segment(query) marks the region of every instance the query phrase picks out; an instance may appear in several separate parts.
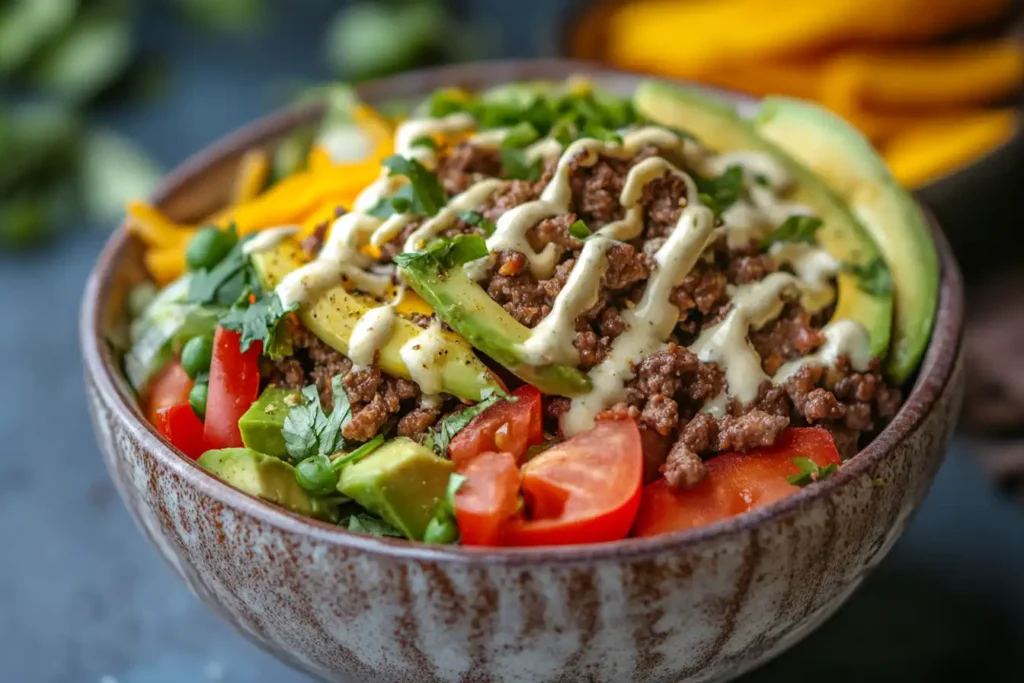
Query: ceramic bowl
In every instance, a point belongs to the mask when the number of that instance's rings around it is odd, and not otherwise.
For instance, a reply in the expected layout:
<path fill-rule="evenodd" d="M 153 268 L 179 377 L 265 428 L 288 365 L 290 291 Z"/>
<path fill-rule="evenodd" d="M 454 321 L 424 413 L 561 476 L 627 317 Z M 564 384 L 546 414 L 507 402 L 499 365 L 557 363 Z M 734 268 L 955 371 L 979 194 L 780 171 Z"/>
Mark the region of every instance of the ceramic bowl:
<path fill-rule="evenodd" d="M 831 478 L 757 511 L 692 531 L 594 546 L 493 550 L 433 547 L 358 535 L 284 511 L 225 485 L 170 448 L 144 419 L 119 367 L 110 339 L 123 331 L 125 291 L 144 277 L 140 245 L 121 230 L 111 237 L 87 284 L 81 316 L 81 338 L 89 403 L 100 448 L 114 482 L 140 529 L 198 597 L 259 646 L 312 675 L 331 681 L 562 681 L 621 682 L 725 680 L 766 661 L 798 641 L 830 616 L 886 555 L 924 497 L 947 448 L 962 396 L 961 325 L 963 303 L 960 278 L 946 241 L 935 228 L 942 269 L 940 307 L 934 336 L 919 374 L 900 413 L 874 441 Z M 197 220 L 224 203 L 241 152 L 255 146 L 270 146 L 294 126 L 317 119 L 316 107 L 274 114 L 240 131 L 188 161 L 165 181 L 154 200 L 176 220 Z M 418 95 L 447 84 L 480 87 L 516 79 L 560 78 L 581 69 L 572 63 L 544 61 L 477 65 L 424 71 L 366 84 L 360 89 L 367 100 Z M 608 87 L 630 90 L 635 76 L 590 69 L 591 76 Z"/>

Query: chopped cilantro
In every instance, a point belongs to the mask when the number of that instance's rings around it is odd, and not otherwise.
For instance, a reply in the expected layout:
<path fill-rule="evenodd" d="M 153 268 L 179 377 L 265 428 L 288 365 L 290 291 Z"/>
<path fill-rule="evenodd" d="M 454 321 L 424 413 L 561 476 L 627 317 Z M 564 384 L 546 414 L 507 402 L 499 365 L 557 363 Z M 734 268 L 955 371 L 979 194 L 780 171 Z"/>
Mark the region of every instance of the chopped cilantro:
<path fill-rule="evenodd" d="M 843 270 L 852 274 L 858 278 L 858 287 L 863 291 L 874 296 L 885 296 L 890 294 L 892 290 L 892 281 L 890 272 L 884 260 L 880 257 L 876 257 L 867 264 L 860 264 L 847 262 L 843 264 Z"/>
<path fill-rule="evenodd" d="M 810 459 L 805 457 L 792 458 L 793 461 L 801 471 L 797 474 L 793 475 L 787 477 L 787 481 L 791 484 L 801 487 L 807 486 L 808 484 L 826 479 L 838 470 L 838 466 L 833 463 L 824 467 L 820 467 Z"/>
<path fill-rule="evenodd" d="M 467 211 L 459 214 L 459 218 L 470 225 L 481 229 L 486 236 L 492 235 L 497 228 L 494 222 L 486 218 L 481 214 L 475 211 Z"/>
<path fill-rule="evenodd" d="M 373 217 L 386 218 L 395 213 L 408 213 L 434 216 L 447 202 L 447 195 L 437 176 L 422 165 L 419 161 L 398 155 L 393 155 L 383 160 L 383 165 L 389 169 L 391 175 L 402 175 L 407 177 L 409 182 L 403 186 L 390 198 L 382 198 L 369 212 Z"/>
<path fill-rule="evenodd" d="M 351 419 L 351 407 L 341 382 L 341 375 L 334 376 L 331 383 L 334 400 L 334 409 L 329 417 L 323 411 L 316 386 L 311 385 L 302 389 L 303 400 L 291 406 L 285 419 L 282 431 L 287 452 L 293 458 L 298 461 L 317 455 L 330 455 L 344 446 L 344 439 L 340 431 Z"/>
<path fill-rule="evenodd" d="M 339 525 L 353 532 L 369 535 L 389 537 L 403 538 L 404 536 L 401 532 L 384 520 L 364 512 L 359 512 L 342 519 Z"/>
<path fill-rule="evenodd" d="M 415 139 L 411 142 L 411 147 L 421 147 L 436 151 L 438 147 L 436 141 L 432 137 L 424 135 L 426 136 L 421 136 Z"/>
<path fill-rule="evenodd" d="M 754 175 L 754 182 L 758 185 L 765 187 L 771 187 L 770 179 L 766 175 L 758 173 Z"/>
<path fill-rule="evenodd" d="M 407 252 L 395 255 L 392 261 L 400 268 L 406 268 L 431 264 L 442 270 L 446 271 L 470 261 L 485 257 L 489 254 L 486 242 L 482 236 L 475 234 L 466 234 L 447 238 L 442 238 L 435 240 L 424 250 L 417 252 Z"/>
<path fill-rule="evenodd" d="M 800 242 L 814 244 L 816 232 L 822 227 L 823 223 L 820 219 L 814 216 L 800 215 L 791 215 L 782 224 L 763 239 L 761 244 L 762 249 L 766 249 L 776 242 Z"/>
<path fill-rule="evenodd" d="M 286 310 L 277 294 L 269 294 L 259 299 L 253 304 L 247 306 L 237 305 L 229 310 L 220 320 L 220 325 L 227 329 L 241 332 L 240 346 L 243 352 L 247 351 L 253 342 L 260 341 L 263 345 L 263 354 L 273 358 L 283 358 L 290 354 L 290 341 L 286 333 L 282 332 L 281 322 L 288 313 L 296 308 L 295 303 Z"/>
<path fill-rule="evenodd" d="M 593 138 L 608 143 L 622 145 L 622 136 L 616 131 L 606 127 L 594 124 L 588 124 L 584 130 L 584 137 Z"/>
<path fill-rule="evenodd" d="M 539 135 L 537 128 L 530 123 L 524 121 L 511 128 L 506 134 L 501 144 L 500 151 L 503 169 L 506 176 L 510 178 L 534 181 L 540 178 L 542 167 L 541 159 L 530 161 L 524 151 L 527 146 L 538 139 Z"/>
<path fill-rule="evenodd" d="M 743 173 L 740 166 L 730 166 L 726 171 L 716 178 L 707 179 L 693 173 L 693 177 L 698 189 L 701 201 L 712 209 L 716 216 L 720 216 L 727 209 L 740 198 L 743 187 Z"/>
<path fill-rule="evenodd" d="M 569 226 L 568 231 L 571 236 L 579 240 L 583 240 L 590 236 L 592 233 L 583 220 L 578 219 Z"/>
<path fill-rule="evenodd" d="M 436 429 L 432 428 L 428 435 L 428 440 L 425 444 L 443 457 L 447 457 L 447 451 L 452 438 L 472 421 L 478 415 L 499 401 L 504 400 L 514 401 L 516 398 L 497 392 L 489 395 L 479 402 L 460 411 L 447 416 L 438 425 Z"/>
<path fill-rule="evenodd" d="M 379 433 L 372 439 L 368 441 L 349 453 L 332 460 L 331 465 L 332 470 L 337 471 L 347 465 L 355 463 L 367 456 L 384 443 L 385 438 L 383 433 Z"/>
<path fill-rule="evenodd" d="M 262 292 L 257 278 L 242 250 L 245 240 L 239 240 L 213 268 L 196 270 L 190 280 L 187 301 L 198 305 L 230 307 L 254 292 L 258 297 Z M 225 230 L 233 233 L 236 228 L 232 225 Z"/>

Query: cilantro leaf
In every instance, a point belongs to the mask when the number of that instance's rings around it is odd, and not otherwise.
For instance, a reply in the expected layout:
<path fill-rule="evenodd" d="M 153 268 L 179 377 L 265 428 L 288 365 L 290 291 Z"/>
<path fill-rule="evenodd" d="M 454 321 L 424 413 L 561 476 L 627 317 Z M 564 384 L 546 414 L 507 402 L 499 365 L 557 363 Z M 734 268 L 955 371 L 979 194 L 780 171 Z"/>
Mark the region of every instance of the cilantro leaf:
<path fill-rule="evenodd" d="M 248 350 L 254 341 L 262 342 L 264 355 L 274 358 L 282 358 L 290 354 L 290 341 L 282 330 L 280 324 L 287 314 L 298 307 L 294 304 L 286 310 L 277 294 L 270 294 L 259 299 L 253 304 L 246 306 L 237 305 L 230 309 L 220 320 L 220 325 L 227 329 L 241 332 L 240 344 L 242 353 Z"/>
<path fill-rule="evenodd" d="M 406 252 L 395 255 L 392 260 L 398 267 L 403 269 L 416 267 L 425 268 L 433 266 L 445 271 L 468 262 L 488 256 L 489 252 L 484 238 L 476 234 L 465 234 L 435 240 L 424 250 L 417 252 Z"/>
<path fill-rule="evenodd" d="M 524 121 L 511 128 L 506 134 L 502 141 L 500 148 L 500 153 L 504 174 L 510 178 L 534 181 L 540 178 L 542 171 L 542 164 L 541 159 L 529 160 L 524 149 L 539 138 L 539 133 L 536 127 L 530 123 Z"/>
<path fill-rule="evenodd" d="M 761 244 L 762 249 L 766 249 L 776 242 L 800 242 L 814 244 L 816 232 L 822 227 L 823 223 L 817 216 L 798 215 L 791 215 L 782 224 L 763 239 Z"/>
<path fill-rule="evenodd" d="M 389 523 L 380 518 L 366 513 L 363 512 L 359 513 L 355 513 L 346 518 L 343 518 L 339 525 L 352 532 L 376 536 L 403 538 L 403 534 Z"/>
<path fill-rule="evenodd" d="M 284 421 L 282 432 L 287 453 L 298 462 L 318 454 L 319 434 L 322 428 L 320 423 L 322 412 L 320 404 L 319 395 L 315 386 L 310 386 L 302 390 L 303 401 L 291 407 Z"/>
<path fill-rule="evenodd" d="M 459 214 L 459 218 L 470 225 L 481 229 L 486 236 L 492 235 L 496 229 L 496 224 L 491 220 L 486 218 L 481 214 L 475 211 L 467 211 Z"/>
<path fill-rule="evenodd" d="M 201 305 L 229 307 L 242 300 L 250 293 L 262 294 L 258 278 L 251 268 L 243 252 L 244 240 L 239 240 L 223 259 L 212 268 L 195 271 L 190 280 L 187 302 Z M 233 225 L 226 229 L 233 232 L 235 229 Z"/>
<path fill-rule="evenodd" d="M 421 147 L 436 151 L 438 147 L 436 142 L 431 136 L 426 135 L 415 138 L 411 143 L 411 147 Z"/>
<path fill-rule="evenodd" d="M 801 471 L 797 474 L 791 475 L 786 478 L 789 483 L 800 487 L 804 487 L 811 483 L 824 480 L 836 472 L 838 468 L 837 464 L 831 463 L 824 467 L 819 466 L 810 459 L 805 457 L 799 457 L 791 459 Z"/>
<path fill-rule="evenodd" d="M 715 178 L 704 178 L 696 174 L 692 174 L 699 193 L 699 199 L 712 209 L 716 216 L 719 216 L 741 197 L 743 186 L 743 173 L 740 166 L 730 166 L 719 176 Z"/>
<path fill-rule="evenodd" d="M 341 433 L 342 429 L 352 420 L 352 411 L 350 401 L 342 383 L 342 378 L 340 374 L 332 377 L 331 382 L 332 393 L 334 402 L 332 412 L 326 419 L 324 429 L 319 440 L 319 454 L 328 456 L 342 448 L 345 440 Z"/>
<path fill-rule="evenodd" d="M 351 418 L 351 407 L 341 382 L 341 375 L 336 375 L 332 380 L 332 388 L 335 404 L 335 408 L 329 416 L 324 413 L 320 402 L 318 389 L 314 384 L 306 387 L 301 390 L 302 401 L 290 407 L 284 422 L 282 432 L 288 454 L 298 462 L 317 455 L 330 455 L 344 446 L 344 438 L 340 432 Z"/>
<path fill-rule="evenodd" d="M 422 165 L 419 161 L 398 155 L 393 155 L 383 160 L 383 165 L 389 169 L 391 175 L 402 175 L 407 177 L 409 181 L 408 185 L 402 188 L 391 200 L 395 210 L 404 213 L 423 214 L 433 216 L 447 203 L 447 195 L 437 176 Z M 394 203 L 397 198 L 402 204 L 408 201 L 408 205 L 401 209 Z"/>
<path fill-rule="evenodd" d="M 369 441 L 368 441 L 349 453 L 342 456 L 332 461 L 330 466 L 333 470 L 338 471 L 347 465 L 352 464 L 366 457 L 384 443 L 385 439 L 383 434 L 379 434 Z"/>
<path fill-rule="evenodd" d="M 460 411 L 447 416 L 429 433 L 430 445 L 440 456 L 447 457 L 447 452 L 451 439 L 464 428 L 478 415 L 496 403 L 502 400 L 514 401 L 516 398 L 493 392 L 492 394 L 475 404 Z"/>
<path fill-rule="evenodd" d="M 858 287 L 863 291 L 874 296 L 886 296 L 892 292 L 892 281 L 891 274 L 884 260 L 880 257 L 876 257 L 866 264 L 860 264 L 847 262 L 843 264 L 843 270 L 854 275 L 858 278 Z"/>
<path fill-rule="evenodd" d="M 569 226 L 568 231 L 572 237 L 582 241 L 591 235 L 592 233 L 583 220 L 578 219 Z"/>

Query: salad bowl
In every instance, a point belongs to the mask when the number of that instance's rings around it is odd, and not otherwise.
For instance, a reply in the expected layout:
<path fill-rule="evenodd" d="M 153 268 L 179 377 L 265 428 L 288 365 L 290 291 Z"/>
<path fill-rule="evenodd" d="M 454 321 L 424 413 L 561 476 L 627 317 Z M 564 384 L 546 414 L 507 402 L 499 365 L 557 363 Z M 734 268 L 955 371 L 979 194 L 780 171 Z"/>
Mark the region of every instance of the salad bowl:
<path fill-rule="evenodd" d="M 932 225 L 942 270 L 937 317 L 925 358 L 898 414 L 884 430 L 834 475 L 774 504 L 697 529 L 603 544 L 542 548 L 484 549 L 414 545 L 401 540 L 363 536 L 277 508 L 222 483 L 170 448 L 144 418 L 114 351 L 126 325 L 126 293 L 145 277 L 141 245 L 121 229 L 112 236 L 87 283 L 81 314 L 81 340 L 90 410 L 104 461 L 137 526 L 196 595 L 258 646 L 311 675 L 329 681 L 725 681 L 762 663 L 796 643 L 835 612 L 894 545 L 927 492 L 951 438 L 963 391 L 961 348 L 963 297 L 958 267 L 939 228 Z M 195 221 L 225 205 L 241 155 L 253 147 L 271 148 L 297 126 L 317 120 L 322 111 L 313 104 L 261 119 L 189 160 L 167 178 L 152 200 L 173 219 Z M 468 65 L 417 72 L 359 86 L 360 96 L 369 103 L 421 95 L 445 85 L 478 88 L 513 81 L 584 74 L 604 88 L 629 93 L 639 77 L 559 60 Z"/>

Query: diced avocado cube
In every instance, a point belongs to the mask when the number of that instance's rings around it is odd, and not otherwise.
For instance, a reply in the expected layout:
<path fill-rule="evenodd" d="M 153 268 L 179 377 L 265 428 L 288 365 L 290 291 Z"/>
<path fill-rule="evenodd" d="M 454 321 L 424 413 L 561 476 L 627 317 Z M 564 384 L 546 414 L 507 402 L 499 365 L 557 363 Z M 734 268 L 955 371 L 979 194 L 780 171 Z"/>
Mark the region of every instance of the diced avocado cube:
<path fill-rule="evenodd" d="M 338 519 L 338 503 L 329 499 L 316 498 L 300 487 L 296 480 L 294 467 L 278 458 L 260 453 L 248 448 L 230 448 L 208 451 L 199 458 L 198 464 L 212 474 L 243 492 L 256 496 L 296 513 L 336 523 Z"/>
<path fill-rule="evenodd" d="M 239 427 L 243 444 L 254 451 L 279 458 L 284 458 L 288 456 L 282 431 L 285 419 L 290 409 L 289 397 L 300 397 L 300 392 L 295 389 L 287 389 L 276 387 L 267 387 L 259 398 L 239 420 Z"/>
<path fill-rule="evenodd" d="M 388 442 L 360 461 L 342 469 L 338 486 L 339 491 L 382 518 L 412 540 L 422 540 L 428 524 L 435 512 L 437 501 L 445 495 L 450 476 L 454 469 L 453 463 L 436 455 L 429 449 L 407 438 L 400 437 Z"/>

